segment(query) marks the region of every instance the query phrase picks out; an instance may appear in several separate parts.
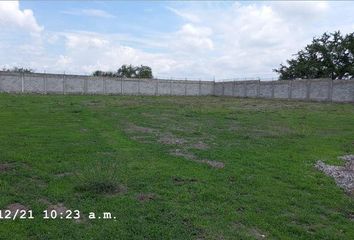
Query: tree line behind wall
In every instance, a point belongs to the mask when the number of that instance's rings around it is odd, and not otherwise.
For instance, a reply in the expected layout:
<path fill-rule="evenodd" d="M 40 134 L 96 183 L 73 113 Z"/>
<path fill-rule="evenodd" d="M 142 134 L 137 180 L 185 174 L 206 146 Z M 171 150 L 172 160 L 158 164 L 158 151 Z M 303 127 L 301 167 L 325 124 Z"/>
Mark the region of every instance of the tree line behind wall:
<path fill-rule="evenodd" d="M 152 70 L 151 67 L 142 65 L 141 66 L 123 65 L 115 72 L 97 70 L 91 75 L 96 76 L 111 77 L 130 78 L 146 78 L 150 79 L 153 78 Z"/>
<path fill-rule="evenodd" d="M 333 33 L 324 33 L 321 37 L 313 39 L 311 44 L 307 45 L 304 49 L 298 52 L 293 59 L 287 60 L 287 65 L 281 64 L 279 68 L 273 70 L 279 74 L 279 80 L 298 79 L 313 79 L 320 78 L 345 79 L 354 78 L 354 33 L 352 33 L 342 36 L 339 30 Z"/>

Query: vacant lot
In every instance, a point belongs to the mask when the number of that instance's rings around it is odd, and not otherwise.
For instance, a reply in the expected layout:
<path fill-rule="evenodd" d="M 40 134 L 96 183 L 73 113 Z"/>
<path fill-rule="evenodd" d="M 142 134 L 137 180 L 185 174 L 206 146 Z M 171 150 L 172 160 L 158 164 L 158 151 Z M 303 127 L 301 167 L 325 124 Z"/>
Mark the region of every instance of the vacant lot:
<path fill-rule="evenodd" d="M 319 160 L 332 165 L 344 164 L 336 156 L 354 153 L 354 106 L 350 104 L 313 103 L 209 97 L 72 96 L 54 96 L 12 95 L 0 94 L 0 209 L 15 209 L 21 208 L 34 210 L 34 220 L 0 220 L 0 239 L 354 239 L 354 197 L 335 185 L 335 181 L 314 168 L 314 164 Z M 67 209 L 80 210 L 83 216 L 78 220 L 44 220 L 42 212 L 47 209 L 62 211 Z M 89 219 L 88 212 L 111 212 L 117 219 Z"/>

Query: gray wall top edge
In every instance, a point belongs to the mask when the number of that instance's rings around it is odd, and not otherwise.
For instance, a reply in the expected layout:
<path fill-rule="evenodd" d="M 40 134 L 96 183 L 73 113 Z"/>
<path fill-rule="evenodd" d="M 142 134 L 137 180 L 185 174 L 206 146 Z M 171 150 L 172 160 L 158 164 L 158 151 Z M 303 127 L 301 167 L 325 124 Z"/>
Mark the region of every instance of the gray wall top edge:
<path fill-rule="evenodd" d="M 0 71 L 0 75 L 15 76 L 19 76 L 22 74 L 15 72 L 10 72 L 4 71 Z"/>
<path fill-rule="evenodd" d="M 327 82 L 332 80 L 328 78 L 321 78 L 319 79 L 306 79 L 288 80 L 282 80 L 264 81 L 255 80 L 237 81 L 230 81 L 220 82 L 216 82 L 216 84 L 231 83 L 241 84 L 245 84 L 249 83 L 249 84 L 253 83 L 257 83 L 259 82 L 264 85 L 276 83 L 274 84 L 287 84 L 293 82 Z M 354 79 L 342 79 L 340 80 L 336 79 L 338 80 L 333 80 L 333 83 L 350 83 L 354 82 Z"/>
<path fill-rule="evenodd" d="M 24 76 L 38 76 L 45 77 L 43 76 L 52 77 L 56 77 L 63 78 L 63 76 L 70 78 L 78 78 L 104 80 L 102 79 L 121 81 L 157 81 L 162 82 L 189 83 L 196 84 L 200 83 L 207 84 L 214 84 L 214 81 L 196 80 L 188 80 L 158 79 L 154 79 L 124 78 L 104 77 L 100 77 L 85 75 L 64 74 L 42 73 L 24 73 Z M 275 83 L 279 84 L 284 83 L 284 84 L 292 82 L 306 82 L 308 81 L 313 82 L 330 81 L 330 78 L 321 78 L 317 79 L 307 79 L 285 80 L 279 80 L 267 81 L 253 80 L 231 81 L 227 81 L 215 82 L 215 84 L 220 84 L 234 82 L 237 84 L 249 84 L 261 82 L 259 83 L 264 84 L 270 84 Z M 23 73 L 3 71 L 0 71 L 0 75 L 15 76 L 21 76 Z M 345 83 L 354 82 L 354 77 L 353 79 L 337 80 L 333 80 L 333 83 Z"/>
<path fill-rule="evenodd" d="M 214 82 L 212 81 L 206 81 L 200 80 L 202 81 L 188 80 L 180 80 L 162 79 L 158 79 L 152 78 L 154 79 L 132 78 L 124 78 L 106 77 L 102 77 L 86 75 L 61 74 L 45 73 L 24 73 L 14 72 L 4 71 L 0 71 L 0 75 L 15 76 L 19 76 L 23 75 L 29 77 L 33 76 L 34 77 L 47 77 L 51 78 L 54 77 L 63 78 L 65 75 L 65 78 L 74 78 L 85 79 L 100 80 L 104 80 L 125 81 L 135 81 L 133 82 L 142 81 L 151 81 L 179 83 L 189 83 L 196 84 L 200 83 L 205 84 L 214 84 Z"/>

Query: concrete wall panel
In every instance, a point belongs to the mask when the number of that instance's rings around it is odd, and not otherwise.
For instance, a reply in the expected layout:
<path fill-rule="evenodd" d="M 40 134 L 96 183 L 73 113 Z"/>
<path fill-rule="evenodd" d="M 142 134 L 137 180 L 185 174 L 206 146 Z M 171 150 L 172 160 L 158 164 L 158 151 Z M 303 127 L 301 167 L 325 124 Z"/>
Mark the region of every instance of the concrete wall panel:
<path fill-rule="evenodd" d="M 158 95 L 171 95 L 171 86 L 172 82 L 168 80 L 159 80 L 158 83 Z"/>
<path fill-rule="evenodd" d="M 65 93 L 69 93 L 82 94 L 84 93 L 84 84 L 85 86 L 84 79 L 86 78 L 68 75 L 64 77 Z"/>
<path fill-rule="evenodd" d="M 121 88 L 122 84 L 121 80 L 119 80 L 115 78 L 107 78 L 106 81 L 106 93 L 108 94 L 117 95 L 121 94 Z"/>
<path fill-rule="evenodd" d="M 46 80 L 46 92 L 49 93 L 63 93 L 63 80 L 62 76 L 50 75 L 49 74 L 45 76 Z"/>
<path fill-rule="evenodd" d="M 45 82 L 44 84 L 45 79 L 44 75 L 37 76 L 35 75 L 28 74 L 24 75 L 24 92 L 35 93 L 44 93 L 45 91 Z"/>
<path fill-rule="evenodd" d="M 294 99 L 306 99 L 307 95 L 307 82 L 303 80 L 299 81 L 292 81 L 291 84 L 291 98 Z"/>
<path fill-rule="evenodd" d="M 199 94 L 200 89 L 199 88 L 199 82 L 195 82 L 189 81 L 191 82 L 187 82 L 187 92 L 186 90 L 187 96 L 198 96 Z"/>
<path fill-rule="evenodd" d="M 354 81 L 344 80 L 337 80 L 333 81 L 332 100 L 332 101 L 337 102 L 354 102 Z"/>
<path fill-rule="evenodd" d="M 234 82 L 224 82 L 223 86 L 224 88 L 224 96 L 233 96 Z"/>
<path fill-rule="evenodd" d="M 156 85 L 157 82 L 153 80 L 140 80 L 140 93 L 143 95 L 155 95 L 157 90 Z"/>
<path fill-rule="evenodd" d="M 0 81 L 0 87 L 2 92 L 15 92 L 13 93 L 21 92 L 22 88 L 22 78 L 21 74 L 16 74 L 6 73 L 8 74 L 1 75 Z"/>
<path fill-rule="evenodd" d="M 246 95 L 245 87 L 245 83 L 243 82 L 235 82 L 234 91 L 233 96 L 238 97 L 245 97 Z"/>
<path fill-rule="evenodd" d="M 262 83 L 261 81 L 259 91 L 259 97 L 264 98 L 272 98 L 272 91 L 273 85 L 272 87 L 272 82 L 266 82 Z"/>
<path fill-rule="evenodd" d="M 215 86 L 214 93 L 216 96 L 222 96 L 223 94 L 223 83 L 221 82 L 216 82 L 214 88 Z"/>
<path fill-rule="evenodd" d="M 107 84 L 107 78 L 106 80 L 98 78 L 94 77 L 96 78 L 90 78 L 86 79 L 87 89 L 87 93 L 92 94 L 101 94 L 105 93 L 105 80 Z"/>
<path fill-rule="evenodd" d="M 274 85 L 274 98 L 285 99 L 287 99 L 289 96 L 289 85 L 288 81 L 280 81 L 275 84 Z"/>
<path fill-rule="evenodd" d="M 320 81 L 314 80 L 310 82 L 309 96 L 310 100 L 324 101 L 329 99 L 329 94 L 330 82 L 328 81 Z"/>
<path fill-rule="evenodd" d="M 186 89 L 187 83 L 184 81 L 173 81 L 172 84 L 172 95 L 182 96 L 186 94 Z"/>
<path fill-rule="evenodd" d="M 246 86 L 246 96 L 249 97 L 257 97 L 258 93 L 258 83 L 247 83 Z"/>
<path fill-rule="evenodd" d="M 123 94 L 132 95 L 138 95 L 139 91 L 139 84 L 138 80 L 134 79 L 128 79 L 130 80 L 124 79 L 122 83 L 123 93 Z"/>
<path fill-rule="evenodd" d="M 200 95 L 204 95 L 202 96 L 209 95 L 213 95 L 214 83 L 215 82 L 201 82 L 201 90 Z"/>

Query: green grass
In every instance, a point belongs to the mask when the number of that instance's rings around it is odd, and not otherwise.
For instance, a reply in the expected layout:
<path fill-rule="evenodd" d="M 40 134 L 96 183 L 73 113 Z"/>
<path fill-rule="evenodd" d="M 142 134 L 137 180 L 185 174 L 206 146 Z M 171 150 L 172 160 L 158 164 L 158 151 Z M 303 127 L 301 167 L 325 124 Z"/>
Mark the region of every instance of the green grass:
<path fill-rule="evenodd" d="M 349 104 L 314 103 L 213 97 L 153 97 L 131 96 L 45 96 L 0 94 L 0 164 L 8 164 L 11 168 L 0 172 L 0 210 L 12 203 L 20 203 L 34 211 L 35 220 L 0 220 L 0 239 L 263 239 L 262 234 L 267 239 L 354 239 L 354 222 L 347 217 L 354 212 L 354 200 L 335 185 L 334 180 L 317 171 L 312 165 L 320 159 L 328 163 L 341 164 L 336 157 L 349 153 L 354 153 L 354 106 Z M 62 203 L 67 209 L 79 209 L 86 218 L 78 223 L 72 220 L 41 220 L 42 213 L 48 206 L 47 202 L 54 204 Z M 213 168 L 206 164 L 169 154 L 177 148 L 194 155 L 198 158 L 223 162 L 226 166 L 221 169 Z M 102 213 L 110 211 L 117 220 L 87 220 L 88 212 Z M 167 135 L 186 140 L 183 144 L 171 145 L 160 143 L 161 137 Z M 203 142 L 209 148 L 199 149 L 191 147 L 196 142 Z M 151 200 L 139 201 L 138 194 L 151 194 Z M 140 126 L 154 131 L 136 131 L 130 126 Z"/>

